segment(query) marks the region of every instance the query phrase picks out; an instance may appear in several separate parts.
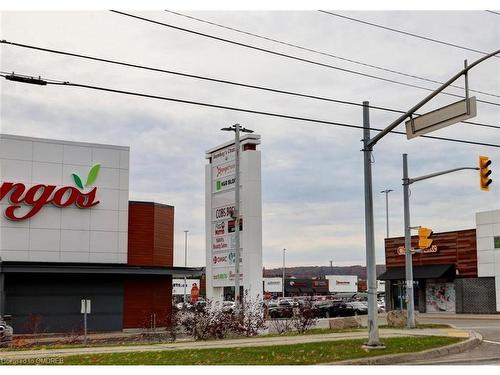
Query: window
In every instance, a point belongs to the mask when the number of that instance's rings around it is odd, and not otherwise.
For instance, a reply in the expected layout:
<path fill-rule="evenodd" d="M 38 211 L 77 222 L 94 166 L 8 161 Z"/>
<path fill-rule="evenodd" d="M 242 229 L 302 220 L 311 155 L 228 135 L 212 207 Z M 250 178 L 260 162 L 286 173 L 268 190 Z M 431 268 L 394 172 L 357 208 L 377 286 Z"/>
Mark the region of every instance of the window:
<path fill-rule="evenodd" d="M 499 249 L 500 249 L 500 236 L 496 236 L 495 238 L 494 236 L 494 248 Z"/>

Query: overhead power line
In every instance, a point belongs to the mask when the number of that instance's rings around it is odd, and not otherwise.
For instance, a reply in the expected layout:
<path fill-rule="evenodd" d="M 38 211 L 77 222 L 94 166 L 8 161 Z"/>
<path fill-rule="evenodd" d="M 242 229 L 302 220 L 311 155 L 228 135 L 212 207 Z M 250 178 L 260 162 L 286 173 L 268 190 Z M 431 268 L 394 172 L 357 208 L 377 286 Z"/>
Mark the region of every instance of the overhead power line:
<path fill-rule="evenodd" d="M 129 63 L 86 55 L 73 53 L 65 51 L 44 48 L 36 46 L 17 43 L 4 40 L 0 40 L 0 44 L 5 44 L 13 46 L 73 57 L 123 66 L 128 67 L 174 75 L 190 78 L 247 88 L 288 95 L 330 102 L 347 105 L 358 106 L 362 107 L 363 104 L 346 100 L 330 98 L 309 94 L 300 93 L 261 86 L 253 84 L 248 84 L 226 80 L 168 70 Z M 370 108 L 395 113 L 406 113 L 406 111 L 391 108 L 371 105 Z M 471 125 L 478 126 L 500 129 L 500 126 L 493 125 L 475 122 L 463 121 L 463 122 Z"/>
<path fill-rule="evenodd" d="M 248 88 L 261 90 L 275 93 L 284 94 L 312 99 L 325 101 L 348 105 L 359 106 L 363 106 L 362 104 L 350 101 L 330 98 L 314 95 L 294 92 L 261 86 L 236 82 L 232 81 L 213 78 L 185 73 L 150 67 L 113 60 L 78 54 L 57 50 L 11 42 L 5 40 L 1 40 L 0 43 L 52 53 L 64 55 L 96 61 L 114 64 L 129 67 L 158 72 L 214 82 Z M 371 105 L 370 108 L 385 111 L 396 113 L 405 113 L 405 111 L 385 107 L 375 106 Z M 500 129 L 500 126 L 474 122 L 462 121 L 465 123 L 473 125 Z"/>
<path fill-rule="evenodd" d="M 498 12 L 490 10 L 487 10 L 485 11 L 493 14 L 498 15 L 500 16 L 500 12 Z"/>
<path fill-rule="evenodd" d="M 489 53 L 487 52 L 459 45 L 453 43 L 447 42 L 432 38 L 396 29 L 381 25 L 351 17 L 335 13 L 329 11 L 319 10 L 319 12 L 333 16 L 364 24 L 386 30 L 398 33 L 428 41 L 440 44 L 445 45 L 464 50 L 481 54 L 486 55 Z M 500 56 L 493 56 L 499 58 Z"/>
<path fill-rule="evenodd" d="M 295 48 L 317 54 L 330 57 L 355 64 L 407 77 L 424 81 L 441 85 L 443 82 L 415 75 L 376 65 L 363 62 L 329 53 L 306 47 L 292 43 L 282 41 L 250 32 L 217 23 L 181 13 L 169 10 L 165 10 L 166 12 L 183 17 L 207 24 L 236 32 L 283 45 Z M 500 95 L 490 93 L 469 88 L 469 91 L 489 96 L 500 98 Z M 454 85 L 449 85 L 452 87 L 464 90 L 464 86 Z"/>
<path fill-rule="evenodd" d="M 434 89 L 412 84 L 402 82 L 395 80 L 382 77 L 336 66 L 311 60 L 279 52 L 246 44 L 200 32 L 176 26 L 162 22 L 139 16 L 115 10 L 111 10 L 111 12 L 136 19 L 147 22 L 163 26 L 177 30 L 205 37 L 224 42 L 243 47 L 298 61 L 304 62 L 344 72 L 379 80 L 396 84 L 420 89 L 432 92 L 435 90 Z M 500 103 L 493 102 L 477 99 L 477 101 L 482 103 L 496 106 L 500 106 Z M 464 99 L 464 96 L 443 91 L 439 93 Z"/>
<path fill-rule="evenodd" d="M 343 123 L 309 118 L 275 113 L 271 112 L 214 104 L 155 95 L 140 93 L 138 92 L 115 89 L 99 86 L 83 84 L 73 83 L 67 81 L 63 82 L 59 82 L 52 80 L 43 80 L 48 85 L 75 87 L 83 88 L 127 95 L 180 103 L 220 109 L 247 113 L 294 120 L 320 124 L 341 127 L 359 129 L 364 129 L 364 126 Z M 500 148 L 500 145 L 482 142 L 425 135 L 419 137 L 473 145 L 478 145 L 497 148 Z M 392 134 L 406 135 L 406 132 L 397 131 L 393 131 L 388 132 Z M 380 132 L 384 129 L 370 127 L 370 130 Z M 1 72 L 0 77 L 6 77 L 10 75 L 5 72 Z M 22 78 L 32 78 L 34 77 L 26 76 Z M 22 76 L 11 74 L 17 77 Z"/>

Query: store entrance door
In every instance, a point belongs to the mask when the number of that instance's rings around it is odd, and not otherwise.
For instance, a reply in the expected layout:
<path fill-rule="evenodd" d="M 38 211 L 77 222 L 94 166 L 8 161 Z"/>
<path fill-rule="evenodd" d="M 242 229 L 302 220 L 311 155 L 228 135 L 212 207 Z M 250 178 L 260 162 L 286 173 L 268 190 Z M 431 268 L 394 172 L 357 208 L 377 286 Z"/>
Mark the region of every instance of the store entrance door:
<path fill-rule="evenodd" d="M 391 294 L 392 294 L 394 310 L 404 310 L 407 308 L 406 293 L 406 285 L 405 281 L 401 280 L 397 280 L 396 282 L 392 283 L 391 288 Z M 414 305 L 415 311 L 419 311 L 419 282 L 414 280 Z"/>

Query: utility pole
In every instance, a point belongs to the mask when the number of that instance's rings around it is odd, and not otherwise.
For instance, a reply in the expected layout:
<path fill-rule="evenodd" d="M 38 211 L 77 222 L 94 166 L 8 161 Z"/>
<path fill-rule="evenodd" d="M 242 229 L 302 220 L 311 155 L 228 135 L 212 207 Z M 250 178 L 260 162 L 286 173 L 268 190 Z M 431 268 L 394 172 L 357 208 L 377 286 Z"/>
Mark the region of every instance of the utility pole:
<path fill-rule="evenodd" d="M 394 190 L 391 189 L 387 189 L 383 190 L 379 193 L 385 193 L 386 212 L 386 238 L 389 238 L 389 219 L 388 200 L 388 194 Z"/>
<path fill-rule="evenodd" d="M 282 276 L 282 297 L 285 297 L 285 258 L 286 248 L 283 248 L 283 259 Z"/>
<path fill-rule="evenodd" d="M 235 135 L 235 180 L 234 184 L 235 188 L 235 207 L 233 215 L 235 222 L 235 295 L 234 297 L 237 308 L 240 304 L 240 228 L 240 132 L 253 133 L 253 131 L 249 129 L 243 128 L 238 123 L 230 127 L 222 128 L 223 131 L 234 131 Z"/>
<path fill-rule="evenodd" d="M 187 265 L 187 242 L 188 230 L 184 230 L 185 237 L 184 240 L 185 255 L 184 260 L 185 260 L 184 265 L 186 269 Z M 184 279 L 184 303 L 186 306 L 187 300 L 187 278 L 185 274 Z"/>

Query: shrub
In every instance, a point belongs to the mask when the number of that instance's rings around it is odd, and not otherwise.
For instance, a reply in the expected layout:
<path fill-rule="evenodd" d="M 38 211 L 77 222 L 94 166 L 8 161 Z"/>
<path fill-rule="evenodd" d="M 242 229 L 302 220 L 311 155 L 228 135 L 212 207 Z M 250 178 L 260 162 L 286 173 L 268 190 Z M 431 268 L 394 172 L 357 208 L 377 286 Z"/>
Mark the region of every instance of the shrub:
<path fill-rule="evenodd" d="M 317 308 L 315 306 L 312 299 L 308 299 L 299 303 L 298 307 L 294 307 L 294 314 L 291 320 L 292 322 L 292 326 L 301 334 L 316 325 L 318 318 Z"/>

